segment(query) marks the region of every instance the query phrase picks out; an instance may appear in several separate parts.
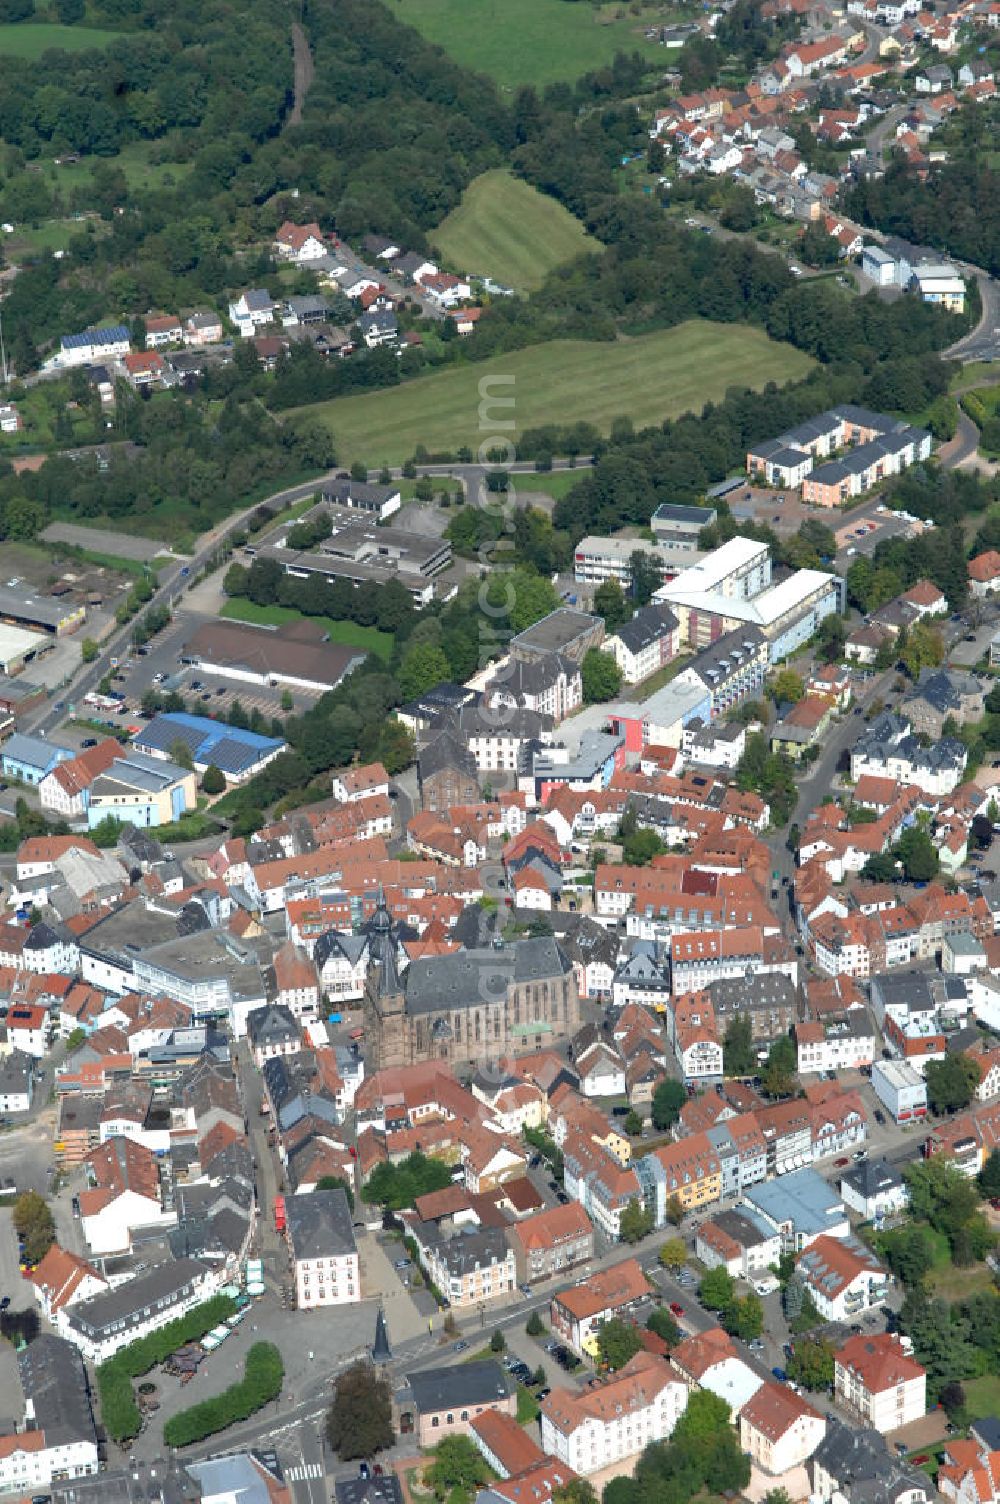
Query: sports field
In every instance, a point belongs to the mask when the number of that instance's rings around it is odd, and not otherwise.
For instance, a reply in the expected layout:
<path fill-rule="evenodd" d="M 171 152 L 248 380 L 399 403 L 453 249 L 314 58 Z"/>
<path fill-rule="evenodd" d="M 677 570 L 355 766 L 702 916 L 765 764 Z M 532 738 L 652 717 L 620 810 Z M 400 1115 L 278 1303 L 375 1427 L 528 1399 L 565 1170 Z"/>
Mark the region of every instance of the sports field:
<path fill-rule="evenodd" d="M 48 49 L 59 49 L 69 52 L 77 52 L 104 47 L 122 33 L 96 28 L 34 22 L 21 23 L 0 25 L 0 56 L 36 60 Z"/>
<path fill-rule="evenodd" d="M 769 380 L 781 383 L 805 376 L 813 362 L 792 346 L 772 341 L 758 328 L 690 321 L 675 328 L 609 344 L 575 340 L 555 341 L 473 364 L 451 367 L 393 388 L 333 400 L 299 410 L 330 425 L 340 463 L 362 460 L 370 467 L 401 464 L 422 443 L 431 453 L 478 447 L 490 434 L 510 435 L 543 424 L 588 420 L 606 432 L 615 417 L 628 415 L 638 428 L 721 399 L 730 385 L 761 389 Z M 485 392 L 494 404 L 480 417 L 481 394 Z M 512 429 L 499 426 L 512 418 Z M 498 405 L 512 398 L 512 407 Z"/>
<path fill-rule="evenodd" d="M 522 291 L 538 288 L 552 268 L 583 253 L 602 250 L 601 243 L 588 235 L 578 220 L 558 202 L 500 168 L 477 177 L 466 190 L 459 205 L 430 236 L 446 264 L 469 275 L 487 276 L 503 285 Z"/>
<path fill-rule="evenodd" d="M 506 90 L 523 84 L 542 85 L 557 81 L 570 81 L 610 63 L 617 52 L 639 51 L 648 56 L 652 65 L 664 66 L 663 49 L 645 39 L 641 22 L 616 19 L 621 7 L 569 3 L 565 0 L 397 0 L 392 13 L 440 46 L 462 65 L 490 75 Z"/>

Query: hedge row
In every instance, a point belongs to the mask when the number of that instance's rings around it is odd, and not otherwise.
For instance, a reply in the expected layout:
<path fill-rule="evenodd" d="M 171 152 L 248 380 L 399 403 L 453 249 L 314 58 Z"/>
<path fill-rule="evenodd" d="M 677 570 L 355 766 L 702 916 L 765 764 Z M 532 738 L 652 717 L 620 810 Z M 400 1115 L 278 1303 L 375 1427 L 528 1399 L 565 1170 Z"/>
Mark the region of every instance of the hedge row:
<path fill-rule="evenodd" d="M 215 1397 L 206 1400 L 170 1418 L 163 1427 L 164 1442 L 170 1446 L 180 1447 L 193 1443 L 246 1419 L 280 1394 L 284 1375 L 282 1358 L 276 1346 L 268 1342 L 258 1342 L 251 1347 L 247 1355 L 243 1379 Z"/>
<path fill-rule="evenodd" d="M 109 1436 L 115 1441 L 122 1441 L 138 1434 L 142 1418 L 132 1390 L 132 1379 L 147 1373 L 186 1343 L 200 1340 L 209 1331 L 226 1320 L 237 1309 L 234 1300 L 228 1296 L 216 1295 L 170 1323 L 129 1345 L 96 1369 L 103 1423 Z"/>

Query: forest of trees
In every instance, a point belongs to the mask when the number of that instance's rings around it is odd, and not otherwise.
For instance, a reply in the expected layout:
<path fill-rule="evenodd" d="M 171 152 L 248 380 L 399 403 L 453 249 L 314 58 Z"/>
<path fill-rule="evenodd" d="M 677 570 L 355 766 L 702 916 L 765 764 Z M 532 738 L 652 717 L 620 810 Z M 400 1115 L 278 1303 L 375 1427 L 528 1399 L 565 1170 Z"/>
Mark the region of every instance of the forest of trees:
<path fill-rule="evenodd" d="M 882 179 L 859 182 L 847 201 L 847 213 L 859 221 L 918 243 L 937 247 L 954 256 L 974 262 L 995 275 L 1000 274 L 1000 171 L 989 151 L 1000 129 L 1000 108 L 995 103 L 974 103 L 963 108 L 935 138 L 935 143 L 947 146 L 948 161 L 933 164 L 925 175 L 897 157 Z"/>
<path fill-rule="evenodd" d="M 301 124 L 289 125 L 291 65 L 287 12 L 269 0 L 248 21 L 231 0 L 183 1 L 166 15 L 149 0 L 101 0 L 93 17 L 123 31 L 105 52 L 24 66 L 0 79 L 0 135 L 16 145 L 4 160 L 0 204 L 44 216 L 55 192 L 29 162 L 58 148 L 99 155 L 91 185 L 74 191 L 99 218 L 84 222 L 62 261 L 45 255 L 15 278 L 3 307 L 7 348 L 18 370 L 30 369 L 56 335 L 92 322 L 224 301 L 229 290 L 267 280 L 274 270 L 266 242 L 287 213 L 354 238 L 376 229 L 417 250 L 476 174 L 506 163 L 578 214 L 607 249 L 556 270 L 530 298 L 499 298 L 486 308 L 473 341 L 433 339 L 401 356 L 378 350 L 327 363 L 304 347 L 282 359 L 274 376 L 263 376 L 248 349 L 193 389 L 121 404 L 113 437 L 135 446 L 103 472 L 89 463 L 52 458 L 38 473 L 15 477 L 0 459 L 0 537 L 31 538 L 53 515 L 123 519 L 174 538 L 203 531 L 273 480 L 320 471 L 336 457 L 327 432 L 307 417 L 268 418 L 344 392 L 389 386 L 441 361 L 470 361 L 561 336 L 604 340 L 689 319 L 755 323 L 817 358 L 819 369 L 785 391 L 735 392 L 704 411 L 634 435 L 626 413 L 605 442 L 586 424 L 524 434 L 519 452 L 542 463 L 553 453 L 597 454 L 597 466 L 557 507 L 554 535 L 535 542 L 538 567 L 557 567 L 583 531 L 646 520 L 660 499 L 691 500 L 742 460 L 746 445 L 840 400 L 917 413 L 944 394 L 949 372 L 933 355 L 963 327 L 954 317 L 912 299 L 847 298 L 833 283 L 795 283 L 783 261 L 744 242 L 692 235 L 651 200 L 618 193 L 621 155 L 648 145 L 642 118 L 627 97 L 647 82 L 648 61 L 626 56 L 570 85 L 517 89 L 508 104 L 490 81 L 457 66 L 381 5 L 349 0 L 314 0 L 303 15 L 317 65 Z M 748 63 L 770 51 L 793 20 L 763 23 L 751 0 L 742 0 L 725 20 L 727 48 Z M 190 168 L 174 182 L 130 183 L 113 156 L 120 147 L 145 140 Z M 100 437 L 101 415 L 85 391 L 75 396 Z"/>

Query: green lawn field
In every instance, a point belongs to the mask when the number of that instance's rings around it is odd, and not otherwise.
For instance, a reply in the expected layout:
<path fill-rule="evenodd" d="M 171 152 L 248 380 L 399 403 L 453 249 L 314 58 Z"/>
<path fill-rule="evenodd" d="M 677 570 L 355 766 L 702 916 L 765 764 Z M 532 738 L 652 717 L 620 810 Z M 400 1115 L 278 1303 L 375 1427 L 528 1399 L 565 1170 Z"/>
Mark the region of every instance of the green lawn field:
<path fill-rule="evenodd" d="M 615 19 L 618 7 L 596 8 L 589 4 L 571 4 L 564 0 L 397 0 L 392 13 L 446 50 L 461 65 L 489 74 L 506 90 L 523 84 L 542 85 L 574 79 L 611 62 L 617 52 L 640 51 L 649 57 L 651 65 L 665 66 L 663 49 L 645 39 L 641 23 Z"/>
<path fill-rule="evenodd" d="M 0 25 L 0 56 L 36 60 L 48 49 L 59 49 L 69 52 L 78 52 L 96 48 L 102 48 L 119 36 L 119 32 L 96 28 L 33 22 Z"/>
<path fill-rule="evenodd" d="M 503 169 L 483 174 L 468 186 L 459 205 L 430 236 L 447 264 L 467 274 L 485 276 L 520 291 L 538 288 L 552 268 L 583 253 L 602 249 L 601 244 L 586 233 L 579 221 L 561 205 Z"/>
<path fill-rule="evenodd" d="M 340 398 L 299 410 L 330 425 L 341 464 L 361 460 L 371 467 L 401 464 L 422 444 L 431 452 L 455 452 L 464 445 L 476 451 L 486 435 L 498 432 L 497 421 L 514 419 L 510 436 L 542 424 L 586 420 L 607 432 L 615 417 L 628 415 L 638 428 L 721 399 L 730 385 L 761 389 L 768 381 L 784 382 L 804 376 L 813 364 L 807 356 L 787 344 L 773 342 L 757 327 L 690 321 L 675 328 L 608 344 L 575 340 L 553 341 L 479 363 L 451 367 L 389 389 Z M 480 421 L 480 392 L 486 390 L 497 400 L 513 398 L 513 410 L 497 406 Z M 501 379 L 513 377 L 513 384 L 500 385 Z"/>
<path fill-rule="evenodd" d="M 316 622 L 327 632 L 330 641 L 347 646 L 361 648 L 388 661 L 393 645 L 392 636 L 373 627 L 366 627 L 353 622 L 335 620 L 323 617 L 304 618 Z M 278 626 L 287 622 L 305 619 L 294 609 L 278 606 L 259 606 L 240 597 L 226 602 L 220 613 L 221 617 L 257 625 Z"/>

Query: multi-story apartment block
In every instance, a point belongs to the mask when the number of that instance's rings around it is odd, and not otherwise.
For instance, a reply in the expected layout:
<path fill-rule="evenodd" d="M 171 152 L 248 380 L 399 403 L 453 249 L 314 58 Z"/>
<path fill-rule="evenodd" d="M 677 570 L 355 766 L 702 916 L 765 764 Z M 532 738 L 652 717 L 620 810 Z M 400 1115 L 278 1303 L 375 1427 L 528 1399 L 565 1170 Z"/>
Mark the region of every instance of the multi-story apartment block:
<path fill-rule="evenodd" d="M 447 1230 L 435 1224 L 420 1229 L 417 1244 L 421 1263 L 429 1279 L 449 1299 L 452 1309 L 466 1309 L 510 1297 L 517 1287 L 517 1264 L 514 1249 L 508 1242 L 504 1228 L 464 1224 Z"/>
<path fill-rule="evenodd" d="M 206 1265 L 196 1260 L 181 1258 L 165 1262 L 113 1289 L 96 1295 L 70 1307 L 66 1314 L 65 1335 L 92 1363 L 99 1364 L 115 1354 L 118 1350 L 180 1317 L 214 1293 L 215 1285 L 213 1275 Z"/>
<path fill-rule="evenodd" d="M 853 1238 L 843 1239 L 825 1235 L 816 1239 L 799 1257 L 796 1267 L 798 1275 L 825 1320 L 851 1322 L 869 1309 L 884 1303 L 890 1277 L 871 1253 Z"/>
<path fill-rule="evenodd" d="M 702 1208 L 720 1199 L 722 1194 L 722 1168 L 719 1155 L 705 1132 L 699 1132 L 655 1150 L 639 1159 L 634 1168 L 642 1187 L 645 1204 L 653 1213 L 656 1226 L 661 1227 L 667 1221 L 667 1205 L 675 1195 L 686 1211 Z"/>

